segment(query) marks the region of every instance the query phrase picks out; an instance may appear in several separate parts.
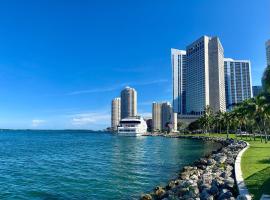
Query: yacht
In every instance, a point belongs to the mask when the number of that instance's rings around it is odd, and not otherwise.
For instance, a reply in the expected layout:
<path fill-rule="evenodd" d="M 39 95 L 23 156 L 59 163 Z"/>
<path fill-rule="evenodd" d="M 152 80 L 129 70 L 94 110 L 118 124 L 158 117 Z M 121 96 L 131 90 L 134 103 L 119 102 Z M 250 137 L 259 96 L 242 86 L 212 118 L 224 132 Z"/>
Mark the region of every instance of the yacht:
<path fill-rule="evenodd" d="M 140 136 L 146 133 L 147 131 L 147 126 L 146 122 L 142 117 L 136 116 L 137 117 L 133 117 L 125 118 L 120 121 L 120 126 L 119 124 L 117 133 L 118 135 L 129 136 Z"/>

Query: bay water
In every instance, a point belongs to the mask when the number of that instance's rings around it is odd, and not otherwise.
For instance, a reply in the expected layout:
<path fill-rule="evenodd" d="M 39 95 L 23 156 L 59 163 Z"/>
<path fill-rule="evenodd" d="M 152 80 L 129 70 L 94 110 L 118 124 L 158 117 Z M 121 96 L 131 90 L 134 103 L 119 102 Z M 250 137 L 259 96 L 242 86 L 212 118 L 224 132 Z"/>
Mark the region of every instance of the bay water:
<path fill-rule="evenodd" d="M 123 137 L 101 132 L 77 131 L 0 131 L 0 199 L 68 200 L 77 199 L 95 199 L 99 200 L 114 199 L 138 199 L 142 193 L 149 192 L 157 185 L 165 185 L 171 178 L 176 178 L 181 168 L 191 163 L 201 157 L 220 147 L 218 143 L 205 142 L 197 140 L 157 137 Z"/>

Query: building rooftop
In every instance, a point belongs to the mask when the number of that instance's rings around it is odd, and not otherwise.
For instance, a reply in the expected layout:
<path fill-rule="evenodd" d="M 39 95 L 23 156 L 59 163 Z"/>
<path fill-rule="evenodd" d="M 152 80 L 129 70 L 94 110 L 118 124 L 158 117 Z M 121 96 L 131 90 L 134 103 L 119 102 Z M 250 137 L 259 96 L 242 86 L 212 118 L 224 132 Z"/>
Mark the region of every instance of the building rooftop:
<path fill-rule="evenodd" d="M 250 60 L 237 60 L 230 58 L 224 58 L 224 61 L 231 62 L 250 62 Z"/>

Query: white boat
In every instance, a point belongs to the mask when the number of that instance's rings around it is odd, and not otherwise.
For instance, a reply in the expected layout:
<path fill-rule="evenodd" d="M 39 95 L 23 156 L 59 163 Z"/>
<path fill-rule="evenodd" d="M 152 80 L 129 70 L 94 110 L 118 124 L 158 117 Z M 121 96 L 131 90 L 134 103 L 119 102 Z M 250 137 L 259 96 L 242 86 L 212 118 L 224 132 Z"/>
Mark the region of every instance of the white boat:
<path fill-rule="evenodd" d="M 120 121 L 120 126 L 119 124 L 117 133 L 118 135 L 129 136 L 140 136 L 146 133 L 147 131 L 147 125 L 145 120 L 141 117 L 137 116 L 138 117 L 133 117 L 125 118 Z"/>

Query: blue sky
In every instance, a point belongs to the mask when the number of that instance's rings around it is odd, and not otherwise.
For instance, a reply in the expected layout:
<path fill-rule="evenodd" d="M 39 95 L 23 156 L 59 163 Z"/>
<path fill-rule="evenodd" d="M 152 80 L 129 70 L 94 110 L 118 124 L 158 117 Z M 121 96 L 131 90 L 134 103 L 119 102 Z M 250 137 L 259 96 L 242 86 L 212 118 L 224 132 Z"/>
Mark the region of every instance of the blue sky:
<path fill-rule="evenodd" d="M 191 0 L 187 1 L 179 0 L 138 0 L 134 1 L 120 0 L 109 1 L 91 0 L 87 1 L 77 0 L 2 0 L 0 4 L 0 128 L 20 128 L 59 129 L 74 128 L 101 129 L 110 125 L 110 107 L 111 99 L 119 95 L 121 89 L 126 85 L 135 87 L 138 92 L 138 112 L 147 115 L 151 114 L 151 101 L 171 100 L 171 77 L 170 48 L 184 49 L 187 45 L 202 35 L 219 36 L 225 50 L 225 56 L 237 59 L 251 59 L 252 65 L 253 84 L 260 84 L 260 79 L 266 63 L 264 42 L 270 38 L 270 0 L 219 0 Z"/>

